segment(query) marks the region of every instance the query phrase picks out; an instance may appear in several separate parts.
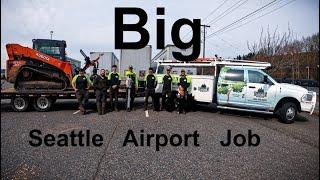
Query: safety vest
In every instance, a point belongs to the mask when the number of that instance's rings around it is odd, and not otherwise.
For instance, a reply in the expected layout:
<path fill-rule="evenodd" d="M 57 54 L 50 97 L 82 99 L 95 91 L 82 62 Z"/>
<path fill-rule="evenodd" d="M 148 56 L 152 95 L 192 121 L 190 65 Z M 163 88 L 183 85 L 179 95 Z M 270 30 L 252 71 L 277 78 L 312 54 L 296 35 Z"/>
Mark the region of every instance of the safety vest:
<path fill-rule="evenodd" d="M 72 79 L 72 83 L 77 89 L 81 89 L 81 90 L 85 89 L 92 84 L 91 80 L 90 79 L 87 75 L 81 76 L 77 75 Z"/>
<path fill-rule="evenodd" d="M 138 86 L 138 79 L 136 75 L 136 73 L 128 71 L 126 71 L 125 74 L 126 78 L 131 78 L 132 82 L 132 86 Z"/>
<path fill-rule="evenodd" d="M 116 85 L 120 85 L 121 79 L 121 75 L 117 73 L 111 72 L 110 74 L 109 72 L 108 78 L 110 85 L 111 86 Z"/>
<path fill-rule="evenodd" d="M 186 76 L 179 76 L 178 83 L 178 85 L 182 86 L 186 91 L 188 91 L 186 90 L 190 87 L 191 83 L 191 78 L 189 76 L 185 75 Z"/>
<path fill-rule="evenodd" d="M 155 89 L 157 84 L 157 77 L 153 74 L 147 74 L 145 77 L 145 84 L 146 82 L 145 86 L 146 85 L 145 87 L 148 89 Z"/>

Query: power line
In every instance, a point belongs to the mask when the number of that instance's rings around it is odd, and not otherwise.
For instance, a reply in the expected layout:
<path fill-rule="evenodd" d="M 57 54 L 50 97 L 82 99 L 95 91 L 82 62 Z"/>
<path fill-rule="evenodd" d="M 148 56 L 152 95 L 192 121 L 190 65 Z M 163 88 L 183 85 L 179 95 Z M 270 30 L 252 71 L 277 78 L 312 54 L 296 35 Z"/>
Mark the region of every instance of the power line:
<path fill-rule="evenodd" d="M 229 0 L 226 0 L 223 2 L 216 8 L 212 11 L 211 12 L 210 14 L 206 16 L 203 20 L 204 23 L 205 21 L 205 20 L 215 12 L 227 2 Z"/>
<path fill-rule="evenodd" d="M 266 8 L 276 2 L 278 0 L 273 0 L 273 1 L 265 5 L 260 8 L 259 8 L 252 12 L 246 15 L 231 23 L 221 28 L 213 33 L 212 33 L 207 37 L 212 37 L 212 35 L 216 34 L 229 28 L 243 21 L 244 20 L 248 19 L 249 17 L 253 16 L 264 9 L 265 8 Z"/>
<path fill-rule="evenodd" d="M 221 32 L 222 33 L 228 32 L 238 28 L 244 25 L 256 20 L 265 16 L 272 13 L 277 10 L 282 8 L 292 3 L 293 2 L 297 0 L 292 0 L 266 13 L 262 14 L 262 15 L 255 18 L 249 21 L 247 21 L 247 22 L 236 27 L 231 29 L 230 28 L 226 30 Z M 234 49 L 238 49 L 236 50 L 240 51 L 239 49 L 235 47 L 230 43 L 217 35 L 218 34 L 214 33 L 210 34 L 211 38 L 213 34 L 215 36 L 218 38 L 226 44 L 231 47 L 233 48 L 231 50 L 236 54 L 238 53 L 233 50 Z M 216 45 L 209 40 L 207 40 L 208 43 L 214 46 L 218 46 Z M 276 2 L 279 3 L 283 0 L 278 1 L 280 2 Z M 273 6 L 276 4 L 271 5 Z M 268 5 L 267 3 L 266 7 Z M 223 29 L 222 27 L 221 29 Z"/>
<path fill-rule="evenodd" d="M 220 46 L 219 46 L 211 41 L 209 40 L 205 41 L 207 42 L 213 46 L 220 48 L 222 50 L 224 49 Z M 236 52 L 232 47 L 231 50 L 234 54 L 238 54 L 240 53 Z M 228 45 L 230 46 L 231 45 L 227 44 Z"/>
<path fill-rule="evenodd" d="M 203 20 L 203 22 L 217 10 L 225 4 L 228 0 L 224 0 L 221 4 L 207 15 Z M 191 29 L 187 34 L 186 34 L 181 38 L 183 39 L 189 35 L 192 31 Z"/>
<path fill-rule="evenodd" d="M 215 35 L 216 37 L 220 39 L 220 40 L 224 42 L 231 47 L 237 50 L 238 51 L 242 51 L 240 49 L 234 46 L 230 43 L 224 39 L 217 35 Z"/>
<path fill-rule="evenodd" d="M 224 33 L 231 31 L 235 29 L 237 29 L 247 24 L 263 17 L 274 12 L 275 11 L 282 8 L 287 5 L 291 4 L 293 2 L 297 0 L 292 0 L 288 2 L 279 7 L 272 10 L 256 18 L 246 22 L 246 23 L 240 25 L 235 27 L 235 28 L 230 29 L 222 32 L 219 34 Z"/>
<path fill-rule="evenodd" d="M 234 4 L 221 13 L 216 17 L 207 23 L 209 25 L 211 25 L 217 22 L 229 14 L 233 12 L 241 6 L 247 2 L 248 2 L 248 0 L 242 1 L 244 0 L 240 0 L 238 1 Z M 189 35 L 191 31 L 189 31 L 183 38 L 187 37 L 187 35 Z M 240 2 L 243 1 L 242 3 Z M 218 9 L 217 7 L 216 9 Z"/>
<path fill-rule="evenodd" d="M 254 11 L 244 16 L 228 25 L 227 25 L 222 28 L 221 28 L 213 33 L 212 33 L 207 37 L 209 38 L 213 36 L 213 35 L 225 30 L 244 20 L 245 20 L 250 17 L 254 15 L 260 11 L 261 11 L 271 5 L 271 6 L 275 5 L 274 3 L 278 0 L 273 0 L 273 1 L 269 3 Z"/>
<path fill-rule="evenodd" d="M 234 10 L 238 8 L 247 2 L 249 0 L 246 0 L 237 6 L 236 5 L 242 1 L 243 0 L 240 0 L 220 14 L 220 15 L 210 21 L 211 22 L 206 23 L 211 25 L 217 22 L 227 15 L 233 12 L 234 12 Z M 235 5 L 237 7 L 234 7 Z"/>

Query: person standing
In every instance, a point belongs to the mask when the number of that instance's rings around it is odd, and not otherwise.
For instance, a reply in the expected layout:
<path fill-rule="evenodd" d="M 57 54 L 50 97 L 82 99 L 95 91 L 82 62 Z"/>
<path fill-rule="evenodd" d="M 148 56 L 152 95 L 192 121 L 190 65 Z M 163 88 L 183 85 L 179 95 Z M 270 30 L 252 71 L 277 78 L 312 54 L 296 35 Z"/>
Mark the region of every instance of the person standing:
<path fill-rule="evenodd" d="M 183 112 L 184 113 L 186 113 L 187 109 L 186 104 L 188 93 L 188 89 L 190 86 L 191 82 L 191 78 L 188 76 L 186 74 L 184 69 L 181 70 L 181 75 L 179 76 L 178 83 L 178 112 L 179 114 Z"/>
<path fill-rule="evenodd" d="M 154 112 L 156 110 L 155 103 L 155 89 L 157 85 L 157 79 L 153 72 L 153 68 L 150 67 L 148 73 L 145 77 L 145 109 L 144 109 L 146 112 L 148 105 L 148 100 L 151 95 L 153 108 Z"/>
<path fill-rule="evenodd" d="M 94 89 L 95 87 L 96 102 L 97 110 L 99 115 L 102 115 L 106 113 L 106 107 L 107 95 L 108 83 L 108 79 L 105 75 L 105 69 L 101 69 L 100 71 L 100 75 L 98 75 L 94 78 L 93 85 Z"/>
<path fill-rule="evenodd" d="M 133 72 L 133 67 L 131 64 L 128 69 L 128 71 L 126 71 L 126 75 L 125 73 L 127 84 L 131 87 L 127 87 L 127 96 L 128 94 L 129 89 L 130 91 L 130 108 L 126 110 L 131 111 L 133 108 L 134 100 L 136 92 L 138 89 L 138 78 L 136 74 L 136 73 Z M 127 99 L 129 99 L 128 97 Z M 128 83 L 129 82 L 131 83 Z"/>
<path fill-rule="evenodd" d="M 89 95 L 89 93 L 88 91 L 92 83 L 90 79 L 85 73 L 83 69 L 79 69 L 79 74 L 74 77 L 72 81 L 72 85 L 74 90 L 75 90 L 77 99 L 79 104 L 79 110 L 82 112 L 83 116 L 86 112 L 86 103 L 88 99 Z"/>
<path fill-rule="evenodd" d="M 110 87 L 109 92 L 110 103 L 112 110 L 115 109 L 113 110 L 119 111 L 118 106 L 118 96 L 119 88 L 121 80 L 121 76 L 118 72 L 117 74 L 117 67 L 118 66 L 114 65 L 112 67 L 112 71 L 113 72 L 109 73 L 108 79 Z M 115 99 L 114 104 L 113 103 L 113 98 Z"/>
<path fill-rule="evenodd" d="M 171 74 L 171 67 L 167 67 L 166 69 L 166 73 L 163 78 L 162 81 L 163 79 L 163 85 L 162 94 L 161 105 L 160 110 L 163 110 L 165 105 L 166 99 L 170 101 L 166 101 L 169 102 L 171 102 L 172 98 L 172 85 L 175 81 L 174 82 L 174 78 Z"/>
<path fill-rule="evenodd" d="M 91 82 L 94 82 L 94 79 L 98 76 L 99 76 L 97 73 L 97 68 L 93 68 L 92 75 L 90 77 Z"/>
<path fill-rule="evenodd" d="M 109 72 L 106 68 L 105 70 L 105 76 L 108 77 L 109 77 Z"/>

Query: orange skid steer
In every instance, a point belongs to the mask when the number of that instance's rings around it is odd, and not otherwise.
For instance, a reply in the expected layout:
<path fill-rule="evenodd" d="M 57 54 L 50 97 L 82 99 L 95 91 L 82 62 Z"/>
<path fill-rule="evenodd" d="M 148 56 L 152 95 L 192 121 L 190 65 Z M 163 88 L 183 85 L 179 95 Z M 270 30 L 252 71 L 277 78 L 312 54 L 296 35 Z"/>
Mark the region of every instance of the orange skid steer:
<path fill-rule="evenodd" d="M 66 54 L 65 50 L 66 46 L 66 42 L 62 40 L 36 39 L 33 39 L 33 48 L 24 47 L 18 44 L 7 44 L 6 47 L 9 58 L 6 63 L 6 75 L 7 81 L 14 84 L 14 88 L 18 90 L 23 90 L 34 89 L 41 90 L 45 89 L 52 90 L 63 90 L 70 89 L 73 76 L 75 75 L 75 73 L 70 62 L 66 60 Z M 79 50 L 85 58 L 85 65 L 83 68 L 84 70 L 91 66 L 95 66 L 96 62 L 90 61 L 89 57 L 86 56 L 82 50 Z"/>

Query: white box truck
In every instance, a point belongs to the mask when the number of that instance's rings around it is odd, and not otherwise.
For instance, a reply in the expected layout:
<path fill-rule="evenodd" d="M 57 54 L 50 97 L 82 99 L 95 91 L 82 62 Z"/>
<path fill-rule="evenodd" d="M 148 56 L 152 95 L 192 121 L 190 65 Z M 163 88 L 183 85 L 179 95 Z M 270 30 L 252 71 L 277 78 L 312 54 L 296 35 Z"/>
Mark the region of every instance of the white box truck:
<path fill-rule="evenodd" d="M 145 72 L 148 71 L 149 68 L 151 64 L 152 48 L 152 46 L 151 45 L 147 45 L 147 46 L 141 49 L 121 49 L 120 51 L 120 55 L 119 72 L 123 75 L 124 75 L 126 70 L 128 69 L 129 65 L 132 65 L 134 69 L 134 71 L 140 78 L 144 77 Z"/>

